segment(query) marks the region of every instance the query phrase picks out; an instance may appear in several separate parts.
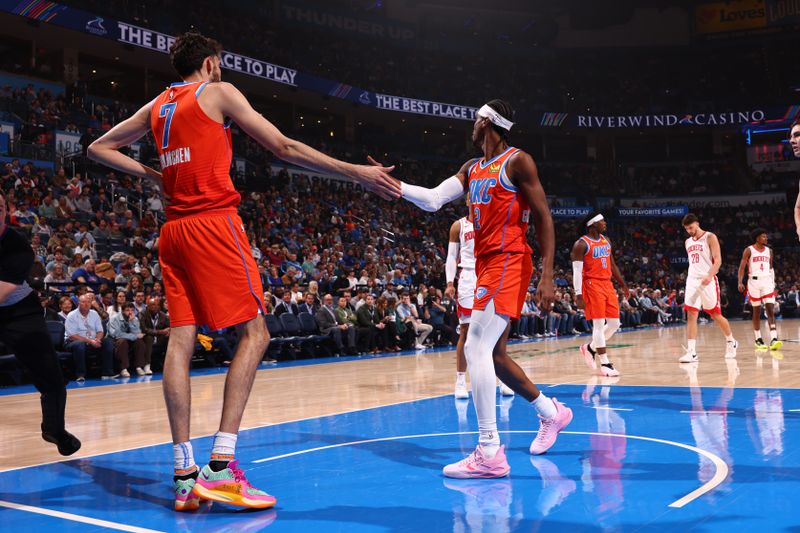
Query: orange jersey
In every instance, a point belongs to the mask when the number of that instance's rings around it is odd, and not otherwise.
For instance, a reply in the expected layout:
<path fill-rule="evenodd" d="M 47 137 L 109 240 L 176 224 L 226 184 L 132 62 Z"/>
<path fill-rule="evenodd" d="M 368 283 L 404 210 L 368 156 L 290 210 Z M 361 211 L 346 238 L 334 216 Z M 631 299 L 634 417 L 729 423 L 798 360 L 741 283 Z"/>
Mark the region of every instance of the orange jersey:
<path fill-rule="evenodd" d="M 527 241 L 526 236 L 530 214 L 530 207 L 517 188 L 513 185 L 506 172 L 508 161 L 521 150 L 510 147 L 505 151 L 487 162 L 482 159 L 473 164 L 468 171 L 468 182 L 475 234 L 474 254 L 477 259 L 500 253 L 522 253 L 531 254 L 532 250 Z"/>
<path fill-rule="evenodd" d="M 167 218 L 171 220 L 195 214 L 204 213 L 214 210 L 234 210 L 240 201 L 240 196 L 234 187 L 229 174 L 232 157 L 232 149 L 230 128 L 209 118 L 199 105 L 197 99 L 207 83 L 178 82 L 173 84 L 157 97 L 151 110 L 150 122 L 160 160 L 164 191 L 170 200 L 166 210 Z"/>
<path fill-rule="evenodd" d="M 610 280 L 612 276 L 611 269 L 611 243 L 601 234 L 598 240 L 594 240 L 587 235 L 581 237 L 588 247 L 583 259 L 583 279 L 597 279 Z"/>

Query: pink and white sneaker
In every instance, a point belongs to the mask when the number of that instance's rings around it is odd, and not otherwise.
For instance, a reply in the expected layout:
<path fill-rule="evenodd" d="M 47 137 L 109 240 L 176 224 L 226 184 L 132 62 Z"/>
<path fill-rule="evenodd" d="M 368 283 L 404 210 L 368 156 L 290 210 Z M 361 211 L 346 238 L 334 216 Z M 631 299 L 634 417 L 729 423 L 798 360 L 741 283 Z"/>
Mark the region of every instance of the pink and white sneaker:
<path fill-rule="evenodd" d="M 530 453 L 534 455 L 542 454 L 549 450 L 554 444 L 557 438 L 559 432 L 563 430 L 573 419 L 573 414 L 572 410 L 556 400 L 556 398 L 551 398 L 556 407 L 556 414 L 553 418 L 547 419 L 540 416 L 540 427 L 537 435 L 531 444 L 530 449 Z"/>
<path fill-rule="evenodd" d="M 614 368 L 613 364 L 610 362 L 606 364 L 601 364 L 600 375 L 607 377 L 619 377 L 620 375 L 619 371 Z"/>
<path fill-rule="evenodd" d="M 591 369 L 597 369 L 595 358 L 589 350 L 589 343 L 585 344 L 581 344 L 579 348 L 582 355 L 584 359 L 585 364 Z"/>
<path fill-rule="evenodd" d="M 443 468 L 443 473 L 446 477 L 463 479 L 474 478 L 499 478 L 507 476 L 511 470 L 506 458 L 504 446 L 500 446 L 494 458 L 490 459 L 483 456 L 482 448 L 479 444 L 470 455 L 458 462 L 448 465 Z"/>

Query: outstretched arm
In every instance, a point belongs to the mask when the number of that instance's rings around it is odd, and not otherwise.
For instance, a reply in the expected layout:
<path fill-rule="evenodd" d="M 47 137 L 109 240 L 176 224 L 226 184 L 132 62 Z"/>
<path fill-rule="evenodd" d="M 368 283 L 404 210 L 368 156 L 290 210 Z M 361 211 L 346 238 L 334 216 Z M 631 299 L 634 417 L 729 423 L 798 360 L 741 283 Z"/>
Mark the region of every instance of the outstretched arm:
<path fill-rule="evenodd" d="M 341 161 L 326 155 L 301 142 L 286 137 L 270 122 L 253 108 L 242 93 L 232 84 L 221 82 L 209 84 L 206 90 L 209 104 L 219 110 L 223 116 L 229 117 L 239 125 L 244 132 L 281 159 L 312 170 L 340 175 L 350 178 L 384 199 L 392 199 L 401 196 L 398 182 L 388 174 L 394 167 L 376 167 L 368 165 L 357 165 Z"/>
<path fill-rule="evenodd" d="M 474 160 L 471 160 L 464 164 L 457 174 L 448 178 L 441 183 L 437 187 L 430 189 L 398 181 L 401 187 L 402 197 L 425 211 L 432 212 L 438 211 L 444 205 L 463 196 L 466 190 L 468 181 L 467 172 Z M 382 166 L 370 156 L 368 156 L 369 163 L 374 166 Z"/>
<path fill-rule="evenodd" d="M 140 109 L 131 117 L 118 124 L 91 144 L 88 148 L 87 153 L 89 158 L 111 168 L 127 174 L 151 180 L 155 185 L 160 185 L 161 173 L 120 152 L 119 149 L 129 145 L 146 135 L 150 128 L 149 119 L 153 100 Z"/>
<path fill-rule="evenodd" d="M 539 248 L 542 258 L 542 272 L 536 296 L 542 308 L 548 311 L 554 298 L 553 275 L 553 268 L 555 241 L 554 226 L 549 206 L 541 183 L 538 174 L 538 170 L 532 157 L 524 152 L 520 152 L 510 160 L 509 177 L 519 189 L 523 197 L 533 211 L 534 221 Z"/>

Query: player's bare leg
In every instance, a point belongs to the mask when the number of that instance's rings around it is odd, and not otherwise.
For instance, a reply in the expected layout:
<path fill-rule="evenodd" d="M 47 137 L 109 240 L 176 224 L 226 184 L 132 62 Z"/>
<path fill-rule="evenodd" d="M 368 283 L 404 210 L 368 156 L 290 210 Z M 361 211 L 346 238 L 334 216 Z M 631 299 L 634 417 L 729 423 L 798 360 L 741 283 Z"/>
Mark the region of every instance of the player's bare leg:
<path fill-rule="evenodd" d="M 493 363 L 496 375 L 504 384 L 530 402 L 537 410 L 540 420 L 540 428 L 536 438 L 530 446 L 530 451 L 534 456 L 545 452 L 554 444 L 557 434 L 572 420 L 572 411 L 555 399 L 547 398 L 540 390 L 528 377 L 518 364 L 507 354 L 507 343 L 510 327 L 507 327 L 503 334 L 493 349 Z M 551 405 L 555 408 L 555 413 L 550 409 Z"/>
<path fill-rule="evenodd" d="M 769 348 L 772 350 L 778 350 L 784 345 L 778 338 L 775 316 L 774 308 L 774 304 L 770 303 L 766 303 L 765 307 L 768 323 L 770 331 L 770 341 Z"/>
<path fill-rule="evenodd" d="M 752 305 L 752 320 L 753 328 L 755 339 L 755 343 L 756 349 L 760 349 L 765 350 L 769 347 L 764 343 L 763 338 L 761 332 L 761 305 Z M 769 310 L 767 313 L 769 319 Z"/>
<path fill-rule="evenodd" d="M 171 327 L 164 364 L 163 375 L 163 389 L 173 441 L 174 444 L 189 442 L 190 434 L 191 391 L 189 373 L 191 359 L 195 349 L 196 337 L 196 329 L 195 325 Z"/>
<path fill-rule="evenodd" d="M 732 332 L 728 320 L 720 313 L 714 313 L 710 315 L 720 328 L 725 336 L 726 340 L 726 348 L 725 357 L 728 359 L 732 359 L 736 357 L 736 351 L 738 347 L 738 344 L 732 335 Z"/>
<path fill-rule="evenodd" d="M 178 511 L 192 511 L 199 508 L 200 498 L 194 495 L 192 491 L 199 471 L 195 463 L 190 437 L 191 391 L 189 372 L 196 341 L 196 326 L 191 325 L 171 327 L 164 364 L 163 377 L 163 389 L 173 441 L 174 469 L 173 481 L 175 494 L 174 509 Z"/>
<path fill-rule="evenodd" d="M 456 399 L 468 399 L 469 393 L 466 384 L 466 377 L 467 363 L 464 351 L 464 347 L 466 340 L 469 327 L 469 323 L 465 323 L 459 325 L 460 331 L 459 338 L 457 343 L 456 350 L 457 363 L 456 364 L 457 376 L 454 395 Z"/>
<path fill-rule="evenodd" d="M 541 393 L 537 386 L 532 382 L 521 368 L 507 353 L 507 341 L 510 330 L 510 325 L 504 332 L 493 349 L 493 360 L 494 370 L 499 380 L 528 401 L 533 402 Z"/>
<path fill-rule="evenodd" d="M 225 381 L 224 400 L 220 425 L 220 432 L 231 433 L 238 433 L 244 410 L 248 400 L 257 369 L 267 348 L 270 339 L 263 317 L 259 314 L 253 319 L 237 326 L 239 341 L 236 351 Z"/>
<path fill-rule="evenodd" d="M 696 341 L 698 330 L 698 320 L 699 312 L 696 310 L 686 308 L 687 322 L 687 342 L 686 353 L 678 360 L 682 363 L 691 363 L 699 361 L 696 351 Z"/>
<path fill-rule="evenodd" d="M 258 367 L 269 343 L 269 336 L 264 319 L 259 313 L 255 318 L 236 327 L 239 338 L 239 343 L 226 378 L 220 430 L 215 436 L 209 464 L 202 469 L 193 488 L 193 493 L 201 498 L 243 507 L 263 509 L 275 506 L 276 498 L 252 486 L 238 467 L 238 462 L 234 457 L 236 442 L 241 421 Z"/>

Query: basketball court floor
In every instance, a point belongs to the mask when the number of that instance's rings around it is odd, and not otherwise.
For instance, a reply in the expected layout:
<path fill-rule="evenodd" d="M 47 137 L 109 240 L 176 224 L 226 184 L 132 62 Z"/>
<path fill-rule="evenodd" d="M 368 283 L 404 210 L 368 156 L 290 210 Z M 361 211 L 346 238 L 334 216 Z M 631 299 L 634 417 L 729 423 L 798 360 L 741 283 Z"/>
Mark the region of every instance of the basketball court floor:
<path fill-rule="evenodd" d="M 510 477 L 498 480 L 453 480 L 442 477 L 441 467 L 468 454 L 477 444 L 473 402 L 453 400 L 454 351 L 297 362 L 265 367 L 257 375 L 236 452 L 252 483 L 278 497 L 278 505 L 270 511 L 243 511 L 206 501 L 196 513 L 172 512 L 169 431 L 158 378 L 110 385 L 107 381 L 69 386 L 68 428 L 83 440 L 83 450 L 66 461 L 38 437 L 39 401 L 29 387 L 3 389 L 0 464 L 0 529 L 7 531 L 319 531 L 375 532 L 640 531 L 726 531 L 731 530 L 800 531 L 800 514 L 795 500 L 800 488 L 800 320 L 778 323 L 785 346 L 780 352 L 755 352 L 750 322 L 732 322 L 740 347 L 736 361 L 724 360 L 724 340 L 714 324 L 700 327 L 698 364 L 679 365 L 686 328 L 657 328 L 619 334 L 611 341 L 610 354 L 623 376 L 614 379 L 591 376 L 576 348 L 589 337 L 515 343 L 508 350 L 543 389 L 574 409 L 574 420 L 547 455 L 532 457 L 527 450 L 538 426 L 534 409 L 521 398 L 497 397 L 499 427 L 511 467 Z M 196 460 L 206 461 L 219 417 L 224 369 L 193 373 L 193 432 Z"/>

